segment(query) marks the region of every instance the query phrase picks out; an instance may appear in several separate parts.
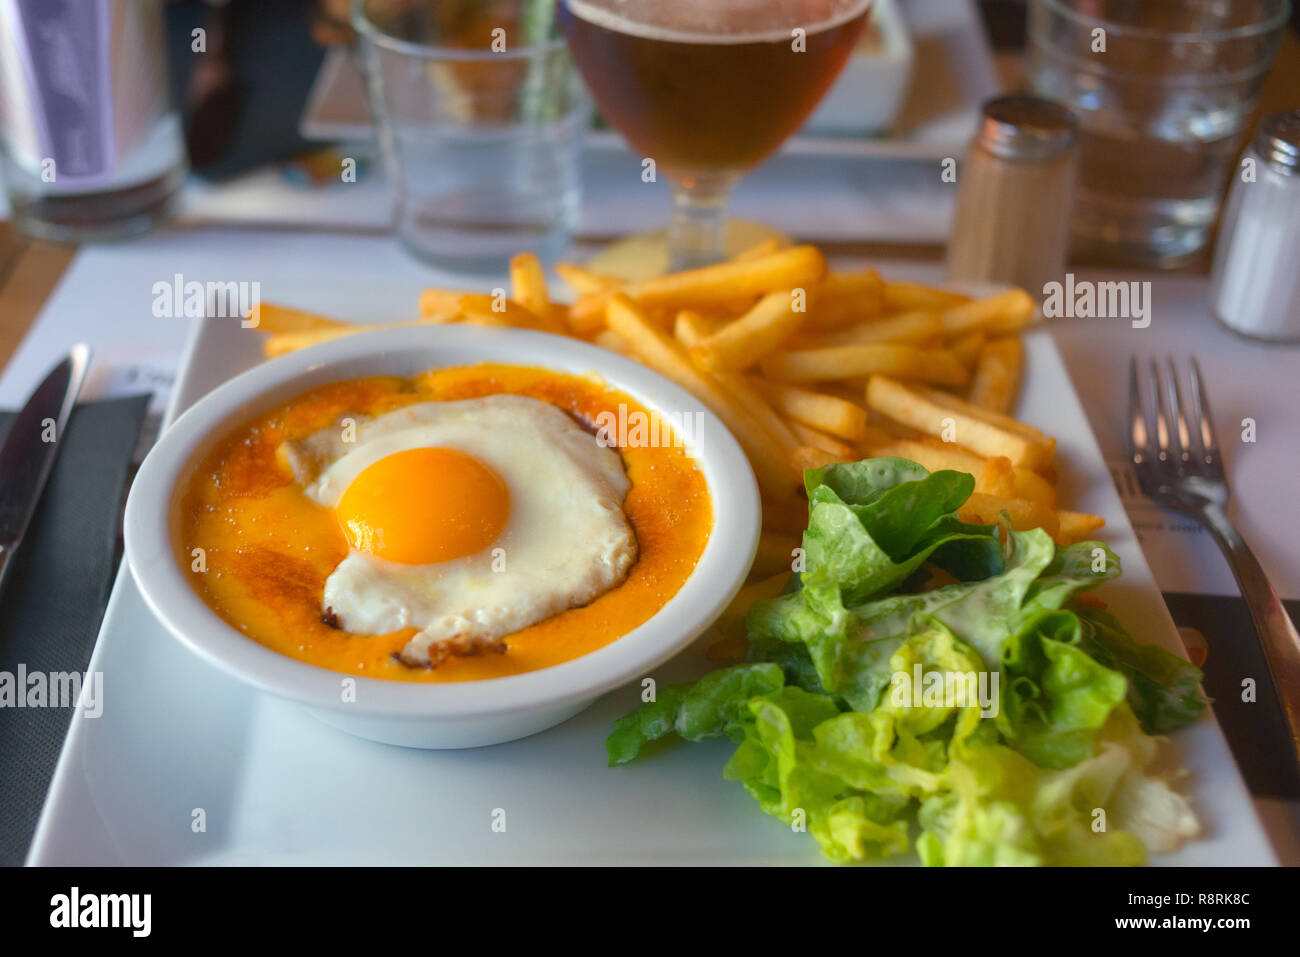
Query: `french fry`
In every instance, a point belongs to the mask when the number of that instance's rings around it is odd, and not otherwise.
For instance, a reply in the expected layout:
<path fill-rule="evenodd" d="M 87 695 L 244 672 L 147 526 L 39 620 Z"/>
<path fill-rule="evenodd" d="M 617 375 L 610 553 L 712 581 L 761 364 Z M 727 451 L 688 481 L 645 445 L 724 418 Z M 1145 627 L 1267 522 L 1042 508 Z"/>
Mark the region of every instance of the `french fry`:
<path fill-rule="evenodd" d="M 884 282 L 875 270 L 868 269 L 857 272 L 828 274 L 818 288 L 816 306 L 810 313 L 808 325 L 816 329 L 828 330 L 878 318 L 882 315 Z"/>
<path fill-rule="evenodd" d="M 1046 478 L 1031 470 L 1023 468 L 1013 468 L 1014 496 L 1032 501 L 1046 508 L 1057 509 L 1057 498 L 1055 488 Z"/>
<path fill-rule="evenodd" d="M 799 443 L 785 423 L 762 396 L 740 374 L 732 372 L 713 372 L 712 377 L 769 433 L 771 441 L 777 445 L 785 458 L 789 459 L 790 454 Z M 677 317 L 674 328 L 674 335 L 684 348 L 690 349 L 709 335 L 716 326 L 712 321 L 690 310 L 682 310 Z"/>
<path fill-rule="evenodd" d="M 877 343 L 788 352 L 771 356 L 760 365 L 767 377 L 794 382 L 811 382 L 881 375 L 912 379 L 940 385 L 961 386 L 969 382 L 970 372 L 952 353 L 941 350 L 923 350 L 913 346 L 890 343 Z"/>
<path fill-rule="evenodd" d="M 826 272 L 825 259 L 816 247 L 803 245 L 791 247 L 753 260 L 727 262 L 716 265 L 664 275 L 628 284 L 623 291 L 629 299 L 644 308 L 662 307 L 674 310 L 729 302 L 748 296 L 759 296 L 786 289 L 814 289 Z M 603 291 L 582 296 L 570 309 L 570 325 L 580 334 L 591 334 L 604 323 L 606 308 L 613 293 Z"/>
<path fill-rule="evenodd" d="M 547 331 L 546 324 L 531 310 L 512 299 L 504 299 L 484 294 L 466 294 L 461 297 L 457 304 L 466 324 L 489 326 L 506 326 Z"/>
<path fill-rule="evenodd" d="M 337 328 L 279 333 L 268 336 L 262 343 L 264 355 L 268 358 L 275 358 L 310 346 L 355 334 L 366 330 L 366 326 L 344 326 Z"/>
<path fill-rule="evenodd" d="M 936 444 L 903 439 L 872 447 L 872 454 L 878 456 L 890 456 L 907 459 L 918 463 L 930 471 L 950 470 L 968 473 L 977 478 L 982 474 L 987 460 L 949 443 Z"/>
<path fill-rule="evenodd" d="M 975 405 L 952 394 L 922 387 L 915 389 L 937 404 L 962 412 L 980 420 L 1006 430 L 1023 436 L 1054 451 L 1055 441 L 1040 430 L 1016 419 Z"/>
<path fill-rule="evenodd" d="M 717 635 L 715 640 L 705 649 L 705 659 L 714 663 L 743 662 L 748 654 L 749 641 L 745 630 L 741 623 L 723 622 L 720 618 L 705 635 Z"/>
<path fill-rule="evenodd" d="M 790 460 L 792 465 L 801 473 L 806 470 L 821 468 L 839 461 L 837 457 L 819 448 L 808 446 L 796 446 L 791 455 Z"/>
<path fill-rule="evenodd" d="M 997 413 L 1008 414 L 1015 404 L 1023 368 L 1023 344 L 1017 336 L 1007 336 L 991 340 L 981 349 L 972 384 L 969 399 L 972 403 Z"/>
<path fill-rule="evenodd" d="M 862 448 L 869 450 L 899 440 L 899 436 L 894 435 L 877 425 L 868 424 L 862 440 L 859 444 Z M 861 390 L 857 390 L 857 394 L 861 394 Z M 900 431 L 905 427 L 899 426 Z M 905 430 L 912 433 L 912 430 Z"/>
<path fill-rule="evenodd" d="M 733 396 L 744 410 L 748 412 L 768 433 L 781 452 L 788 456 L 789 450 L 797 447 L 800 443 L 783 419 L 774 410 L 738 373 L 717 373 L 715 375 L 720 385 Z"/>
<path fill-rule="evenodd" d="M 581 295 L 611 292 L 624 285 L 624 281 L 617 277 L 595 272 L 573 263 L 557 263 L 555 267 L 556 274 L 574 293 Z"/>
<path fill-rule="evenodd" d="M 263 341 L 263 353 L 268 358 L 273 358 L 324 342 L 360 333 L 420 325 L 440 324 L 447 318 L 444 314 L 414 320 L 384 323 L 340 323 L 334 326 L 305 331 L 280 333 L 267 336 Z"/>
<path fill-rule="evenodd" d="M 721 370 L 739 371 L 755 364 L 777 348 L 801 328 L 807 314 L 805 310 L 794 308 L 794 294 L 791 290 L 767 294 L 743 316 L 726 325 L 691 348 L 692 359 L 702 368 L 710 371 Z"/>
<path fill-rule="evenodd" d="M 757 303 L 760 297 L 750 296 L 743 296 L 736 299 L 710 305 L 710 309 L 718 315 L 721 324 L 733 321 L 739 318 L 751 310 Z"/>
<path fill-rule="evenodd" d="M 778 574 L 789 575 L 793 569 L 794 550 L 801 545 L 801 537 L 784 533 L 764 530 L 760 535 L 756 556 L 750 571 L 751 577 L 766 577 Z"/>
<path fill-rule="evenodd" d="M 1024 289 L 1013 288 L 983 299 L 957 305 L 945 310 L 941 315 L 945 337 L 954 338 L 975 331 L 982 331 L 989 334 L 1013 332 L 1029 323 L 1033 316 L 1035 308 L 1033 300 Z"/>
<path fill-rule="evenodd" d="M 795 495 L 786 495 L 776 498 L 764 498 L 762 502 L 762 525 L 764 529 L 798 535 L 802 535 L 808 525 L 808 509 L 807 502 Z"/>
<path fill-rule="evenodd" d="M 635 353 L 624 339 L 611 329 L 603 329 L 592 339 L 593 343 L 607 350 L 632 358 L 636 358 Z"/>
<path fill-rule="evenodd" d="M 822 394 L 751 376 L 750 381 L 758 392 L 782 415 L 802 424 L 850 441 L 859 442 L 866 436 L 867 412 L 862 406 L 833 396 Z"/>
<path fill-rule="evenodd" d="M 986 342 L 986 336 L 981 332 L 972 332 L 959 337 L 952 341 L 948 347 L 962 362 L 970 370 L 975 370 L 980 354 Z"/>
<path fill-rule="evenodd" d="M 862 457 L 856 447 L 819 430 L 807 426 L 793 420 L 787 420 L 786 424 L 795 436 L 798 444 L 818 448 L 836 457 L 836 461 L 843 462 L 856 461 Z"/>
<path fill-rule="evenodd" d="M 252 306 L 248 318 L 249 328 L 255 328 L 262 332 L 272 334 L 281 334 L 304 333 L 347 328 L 348 323 L 309 312 L 267 302 L 257 302 Z"/>
<path fill-rule="evenodd" d="M 467 295 L 478 295 L 473 290 L 456 290 L 437 288 L 426 288 L 419 297 L 419 312 L 425 316 L 454 314 L 458 312 L 461 299 Z"/>
<path fill-rule="evenodd" d="M 658 328 L 628 296 L 621 292 L 611 297 L 608 310 L 609 327 L 624 339 L 644 363 L 691 393 L 713 411 L 733 433 L 749 457 L 761 488 L 777 499 L 790 495 L 797 486 L 792 469 L 782 456 L 782 450 L 773 448 L 768 432 L 724 389 L 695 368 L 680 345 Z"/>
<path fill-rule="evenodd" d="M 914 389 L 886 376 L 873 376 L 866 389 L 868 406 L 894 420 L 941 439 L 951 430 L 953 441 L 985 457 L 1003 455 L 1010 459 L 1013 465 L 1040 471 L 1050 468 L 1055 449 L 1055 440 L 1031 427 L 972 405 L 948 394 L 928 389 Z"/>
<path fill-rule="evenodd" d="M 1060 521 L 1057 513 L 1027 500 L 1016 498 L 1006 498 L 975 492 L 957 511 L 958 517 L 963 521 L 975 524 L 991 525 L 997 523 L 1002 512 L 1006 512 L 1014 530 L 1021 531 L 1042 527 L 1054 540 L 1060 532 Z"/>
<path fill-rule="evenodd" d="M 536 255 L 531 253 L 525 253 L 514 256 L 510 261 L 509 268 L 511 283 L 512 299 L 531 312 L 538 319 L 540 330 L 558 334 L 567 334 L 567 328 L 560 318 L 549 297 L 544 269 Z"/>
<path fill-rule="evenodd" d="M 1080 541 L 1088 540 L 1091 534 L 1105 525 L 1105 519 L 1099 516 L 1069 511 L 1060 511 L 1058 514 L 1059 528 L 1055 539 L 1062 544 L 1073 544 Z"/>
<path fill-rule="evenodd" d="M 785 570 L 753 584 L 743 586 L 722 614 L 723 619 L 743 621 L 750 608 L 759 601 L 779 596 L 789 580 L 790 572 Z"/>
<path fill-rule="evenodd" d="M 684 348 L 689 349 L 712 335 L 723 326 L 723 322 L 689 309 L 683 309 L 678 312 L 674 324 L 674 335 Z"/>
<path fill-rule="evenodd" d="M 864 440 L 876 445 L 899 441 L 913 441 L 936 445 L 948 445 L 921 431 L 892 419 L 875 410 L 868 408 L 869 416 L 869 431 L 874 430 L 880 440 Z M 869 380 L 864 380 L 853 388 L 847 398 L 853 401 L 865 401 L 865 393 Z"/>
<path fill-rule="evenodd" d="M 985 460 L 983 468 L 976 478 L 975 491 L 996 497 L 1007 498 L 1015 498 L 1014 469 L 1009 459 L 1003 456 L 995 456 Z"/>
<path fill-rule="evenodd" d="M 939 312 L 921 310 L 879 319 L 869 320 L 819 337 L 810 344 L 809 348 L 859 344 L 884 343 L 927 344 L 939 340 L 942 335 L 942 325 Z"/>
<path fill-rule="evenodd" d="M 971 297 L 959 293 L 908 282 L 885 282 L 881 291 L 883 308 L 888 312 L 899 312 L 921 310 L 941 310 L 951 308 L 971 301 Z"/>

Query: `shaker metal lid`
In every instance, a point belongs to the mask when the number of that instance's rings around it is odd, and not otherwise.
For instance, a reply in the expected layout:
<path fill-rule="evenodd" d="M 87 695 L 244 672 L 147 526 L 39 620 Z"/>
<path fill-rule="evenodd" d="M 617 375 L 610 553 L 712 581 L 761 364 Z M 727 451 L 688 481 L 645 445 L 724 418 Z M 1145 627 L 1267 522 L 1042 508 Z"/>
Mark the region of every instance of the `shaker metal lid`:
<path fill-rule="evenodd" d="M 991 99 L 983 105 L 984 120 L 978 137 L 979 144 L 996 156 L 1013 160 L 1043 160 L 1062 154 L 1073 147 L 1076 133 L 1076 121 L 1073 113 L 1060 103 L 1030 94 L 1012 94 Z"/>
<path fill-rule="evenodd" d="M 1282 172 L 1291 173 L 1300 170 L 1300 109 L 1270 115 L 1261 121 L 1255 143 L 1255 148 L 1261 158 Z"/>

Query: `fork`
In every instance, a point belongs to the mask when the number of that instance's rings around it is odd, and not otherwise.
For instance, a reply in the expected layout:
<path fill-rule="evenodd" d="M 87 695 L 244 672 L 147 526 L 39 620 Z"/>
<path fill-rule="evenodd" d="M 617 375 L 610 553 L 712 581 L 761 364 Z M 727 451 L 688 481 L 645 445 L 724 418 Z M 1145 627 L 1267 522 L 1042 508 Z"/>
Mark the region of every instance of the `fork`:
<path fill-rule="evenodd" d="M 1143 381 L 1137 356 L 1131 358 L 1129 405 L 1129 451 L 1142 491 L 1158 503 L 1195 519 L 1209 531 L 1228 561 L 1248 607 L 1297 753 L 1300 754 L 1300 636 L 1261 566 L 1226 514 L 1230 493 L 1200 368 L 1194 356 L 1190 361 L 1190 416 L 1182 395 L 1177 367 L 1172 357 L 1167 358 L 1167 382 L 1162 382 L 1159 364 L 1151 359 L 1149 380 Z"/>

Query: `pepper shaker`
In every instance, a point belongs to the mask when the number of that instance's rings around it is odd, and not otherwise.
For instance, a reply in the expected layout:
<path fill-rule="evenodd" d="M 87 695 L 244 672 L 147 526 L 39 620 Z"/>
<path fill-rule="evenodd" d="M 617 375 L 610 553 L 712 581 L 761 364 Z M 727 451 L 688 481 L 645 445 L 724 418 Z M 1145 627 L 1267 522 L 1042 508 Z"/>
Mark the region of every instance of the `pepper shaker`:
<path fill-rule="evenodd" d="M 988 100 L 983 109 L 983 123 L 958 170 L 958 196 L 948 251 L 949 278 L 960 282 L 1012 284 L 1038 292 L 1046 283 L 1059 279 L 1066 263 L 1074 185 L 1076 124 L 1073 114 L 1059 103 L 1029 94 L 1016 94 Z"/>

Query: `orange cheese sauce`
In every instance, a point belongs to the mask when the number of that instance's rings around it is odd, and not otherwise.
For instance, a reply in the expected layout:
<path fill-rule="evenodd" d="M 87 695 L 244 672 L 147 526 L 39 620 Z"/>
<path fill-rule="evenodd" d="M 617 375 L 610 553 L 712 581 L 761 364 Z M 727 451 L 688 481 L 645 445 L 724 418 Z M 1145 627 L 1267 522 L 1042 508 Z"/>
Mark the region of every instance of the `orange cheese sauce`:
<path fill-rule="evenodd" d="M 186 481 L 181 497 L 178 560 L 207 604 L 249 638 L 287 656 L 331 670 L 383 679 L 422 682 L 466 681 L 524 673 L 568 661 L 607 645 L 649 619 L 678 591 L 694 569 L 712 530 L 713 510 L 705 478 L 685 449 L 674 443 L 619 448 L 631 484 L 623 509 L 638 541 L 639 555 L 625 582 L 585 606 L 570 609 L 506 637 L 506 653 L 450 659 L 434 669 L 410 668 L 394 658 L 416 630 L 408 629 L 385 635 L 360 635 L 337 629 L 321 618 L 324 581 L 349 551 L 336 514 L 307 498 L 275 451 L 283 441 L 300 439 L 332 425 L 344 414 L 378 415 L 407 404 L 515 393 L 551 403 L 592 426 L 602 412 L 642 413 L 667 435 L 669 426 L 629 396 L 608 387 L 595 376 L 566 375 L 530 367 L 484 364 L 428 372 L 410 379 L 379 377 L 346 381 L 315 389 L 247 423 L 219 441 Z"/>

